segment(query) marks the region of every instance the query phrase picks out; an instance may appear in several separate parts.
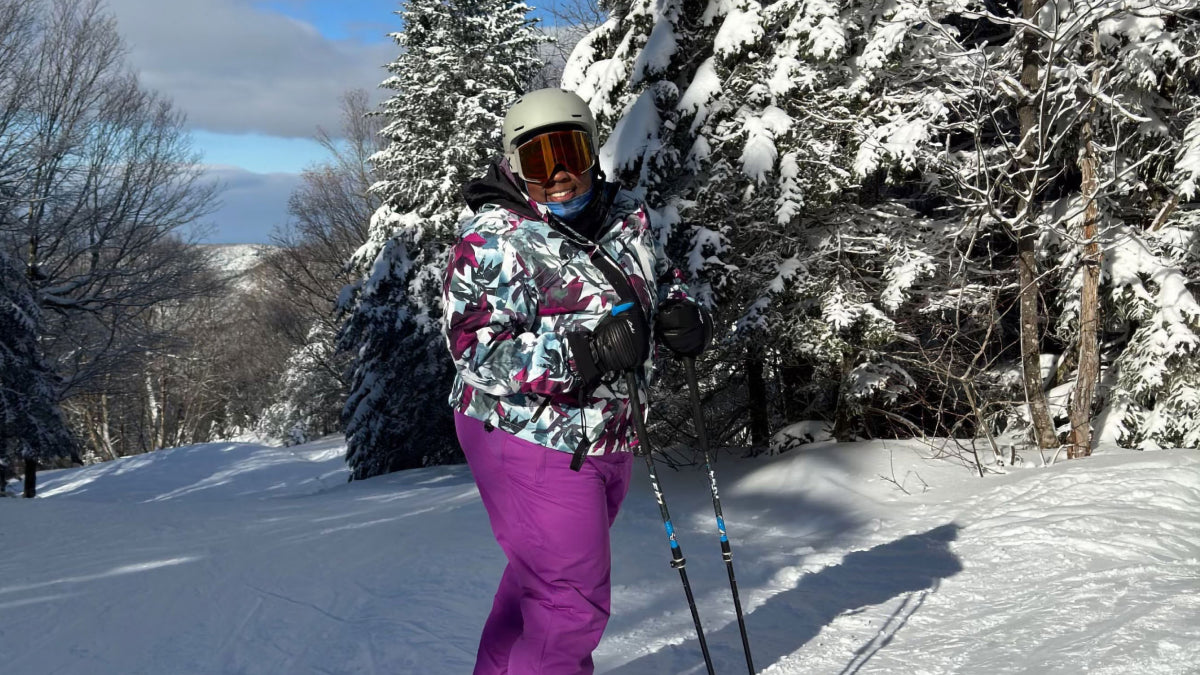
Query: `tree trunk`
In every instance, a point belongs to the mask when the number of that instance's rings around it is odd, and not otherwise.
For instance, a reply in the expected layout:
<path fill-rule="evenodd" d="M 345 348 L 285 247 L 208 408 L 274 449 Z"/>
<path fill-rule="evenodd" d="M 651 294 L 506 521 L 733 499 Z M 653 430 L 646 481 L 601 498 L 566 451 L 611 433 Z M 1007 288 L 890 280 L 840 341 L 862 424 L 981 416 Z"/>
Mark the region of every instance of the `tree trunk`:
<path fill-rule="evenodd" d="M 25 459 L 24 487 L 24 492 L 23 496 L 26 498 L 34 498 L 36 495 L 36 483 L 37 461 L 34 459 Z"/>
<path fill-rule="evenodd" d="M 1018 214 L 1020 339 L 1024 388 L 1031 415 L 1036 442 L 1040 448 L 1055 448 L 1058 444 L 1042 383 L 1040 355 L 1039 305 L 1040 286 L 1038 279 L 1036 255 L 1037 231 L 1032 214 L 1039 185 L 1037 165 L 1040 161 L 1040 144 L 1036 137 L 1041 133 L 1037 126 L 1034 93 L 1039 87 L 1038 64 L 1038 37 L 1031 31 L 1026 31 L 1023 37 L 1023 60 L 1021 81 L 1026 93 L 1018 109 L 1021 134 L 1018 163 L 1022 175 Z M 1023 17 L 1031 21 L 1035 18 L 1039 3 L 1035 0 L 1022 0 Z"/>
<path fill-rule="evenodd" d="M 1042 383 L 1039 338 L 1039 322 L 1040 316 L 1038 304 L 1039 288 L 1037 279 L 1035 255 L 1032 244 L 1034 237 L 1028 233 L 1022 233 L 1022 239 L 1019 266 L 1020 270 L 1020 337 L 1023 384 L 1033 424 L 1035 439 L 1040 448 L 1055 448 L 1058 443 Z"/>
<path fill-rule="evenodd" d="M 1079 162 L 1082 178 L 1081 192 L 1085 206 L 1081 230 L 1081 245 L 1083 249 L 1080 262 L 1083 276 L 1081 286 L 1079 316 L 1079 342 L 1077 379 L 1070 406 L 1071 435 L 1067 458 L 1090 457 L 1092 444 L 1091 419 L 1096 387 L 1099 376 L 1099 344 L 1098 335 L 1099 313 L 1099 283 L 1102 254 L 1098 241 L 1098 204 L 1096 199 L 1098 186 L 1098 161 L 1094 141 L 1094 131 L 1090 116 L 1094 106 L 1093 102 L 1084 118 L 1081 130 L 1082 153 Z M 1093 77 L 1093 85 L 1098 88 L 1100 73 L 1097 69 Z"/>
<path fill-rule="evenodd" d="M 39 241 L 36 235 L 31 235 L 28 244 L 28 257 L 26 271 L 26 276 L 33 288 L 37 288 L 36 282 L 39 275 L 38 270 Z M 36 481 L 37 463 L 36 459 L 28 458 L 25 460 L 24 487 L 23 497 L 33 499 L 36 495 Z M 36 346 L 35 352 L 40 351 Z"/>
<path fill-rule="evenodd" d="M 760 355 L 753 354 L 746 358 L 745 365 L 747 374 L 748 394 L 748 400 L 750 411 L 750 424 L 751 442 L 754 447 L 766 447 L 769 443 L 770 434 L 769 419 L 767 412 L 768 401 L 766 381 L 764 375 L 764 363 Z"/>
<path fill-rule="evenodd" d="M 104 392 L 100 397 L 100 402 L 101 406 L 100 411 L 100 441 L 104 450 L 109 456 L 110 459 L 114 460 L 118 458 L 111 432 L 110 423 L 110 413 L 108 403 L 108 395 Z"/>
<path fill-rule="evenodd" d="M 151 361 L 151 373 L 147 372 L 145 378 L 145 389 L 147 400 L 147 412 L 149 419 L 149 429 L 150 437 L 148 447 L 141 448 L 141 452 L 149 452 L 162 447 L 162 432 L 164 425 L 163 419 L 165 415 L 165 402 L 160 400 L 159 393 L 156 387 L 155 376 L 152 369 L 157 365 L 157 361 Z"/>
<path fill-rule="evenodd" d="M 107 393 L 101 393 L 92 400 L 85 400 L 80 407 L 87 433 L 96 458 L 114 460 L 118 458 L 111 432 L 108 404 L 108 397 Z M 105 383 L 107 387 L 109 377 L 105 376 Z"/>

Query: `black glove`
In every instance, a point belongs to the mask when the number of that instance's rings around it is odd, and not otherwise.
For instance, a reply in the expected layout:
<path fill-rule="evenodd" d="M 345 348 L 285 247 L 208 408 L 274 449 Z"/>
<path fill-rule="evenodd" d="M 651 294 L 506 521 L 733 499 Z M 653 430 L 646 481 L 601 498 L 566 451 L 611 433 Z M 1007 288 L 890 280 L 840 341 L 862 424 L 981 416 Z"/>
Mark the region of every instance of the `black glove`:
<path fill-rule="evenodd" d="M 701 305 L 690 299 L 676 299 L 665 301 L 660 305 L 656 319 L 656 331 L 662 344 L 677 355 L 684 357 L 696 357 L 705 351 L 711 341 L 713 327 L 711 318 Z"/>
<path fill-rule="evenodd" d="M 594 363 L 600 372 L 622 372 L 641 366 L 650 356 L 650 333 L 640 308 L 635 306 L 615 315 L 610 315 L 601 321 L 591 334 L 590 343 Z"/>
<path fill-rule="evenodd" d="M 594 386 L 603 374 L 611 372 L 619 373 L 639 367 L 650 357 L 650 332 L 640 307 L 634 306 L 618 314 L 605 317 L 590 334 L 573 334 L 568 337 L 569 346 L 576 363 L 576 369 L 589 385 Z"/>

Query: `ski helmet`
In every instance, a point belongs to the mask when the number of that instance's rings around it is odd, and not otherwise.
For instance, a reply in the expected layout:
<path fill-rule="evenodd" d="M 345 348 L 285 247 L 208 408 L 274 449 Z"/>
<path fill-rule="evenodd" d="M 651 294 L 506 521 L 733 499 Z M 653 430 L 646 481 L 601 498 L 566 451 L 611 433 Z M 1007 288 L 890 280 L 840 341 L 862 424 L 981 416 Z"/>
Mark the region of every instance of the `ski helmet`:
<path fill-rule="evenodd" d="M 555 88 L 547 88 L 530 92 L 517 100 L 507 111 L 502 125 L 502 140 L 505 156 L 511 164 L 516 165 L 515 151 L 518 140 L 536 130 L 548 127 L 575 127 L 587 132 L 594 145 L 596 136 L 596 125 L 594 117 L 586 102 L 573 92 Z"/>

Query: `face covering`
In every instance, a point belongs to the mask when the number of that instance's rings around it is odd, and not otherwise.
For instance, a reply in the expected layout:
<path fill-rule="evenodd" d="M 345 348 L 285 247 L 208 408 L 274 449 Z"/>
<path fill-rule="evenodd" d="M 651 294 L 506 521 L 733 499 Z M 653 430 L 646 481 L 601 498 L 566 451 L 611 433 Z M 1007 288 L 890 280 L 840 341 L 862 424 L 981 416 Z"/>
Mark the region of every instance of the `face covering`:
<path fill-rule="evenodd" d="M 545 204 L 549 211 L 563 220 L 572 220 L 585 210 L 592 196 L 594 189 L 589 189 L 589 191 L 583 194 L 563 202 L 546 202 Z"/>

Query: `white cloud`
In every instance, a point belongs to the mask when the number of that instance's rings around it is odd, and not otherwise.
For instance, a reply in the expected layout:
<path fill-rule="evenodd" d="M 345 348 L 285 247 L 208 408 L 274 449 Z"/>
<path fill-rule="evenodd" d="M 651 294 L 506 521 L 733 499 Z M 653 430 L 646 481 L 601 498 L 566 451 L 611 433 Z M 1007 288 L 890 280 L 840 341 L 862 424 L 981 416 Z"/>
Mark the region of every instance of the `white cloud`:
<path fill-rule="evenodd" d="M 387 74 L 383 66 L 395 58 L 397 47 L 390 41 L 373 44 L 355 40 L 332 40 L 321 35 L 313 25 L 251 5 L 247 0 L 206 0 L 200 3 L 181 0 L 107 0 L 130 49 L 130 61 L 146 86 L 170 97 L 187 116 L 191 127 L 221 133 L 257 133 L 288 137 L 311 137 L 318 125 L 333 131 L 339 127 L 339 96 L 348 89 L 364 88 L 374 92 Z M 399 18 L 389 13 L 391 3 L 380 2 L 381 19 L 400 29 Z"/>

